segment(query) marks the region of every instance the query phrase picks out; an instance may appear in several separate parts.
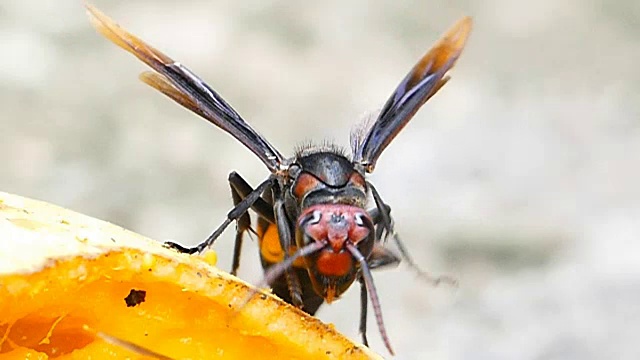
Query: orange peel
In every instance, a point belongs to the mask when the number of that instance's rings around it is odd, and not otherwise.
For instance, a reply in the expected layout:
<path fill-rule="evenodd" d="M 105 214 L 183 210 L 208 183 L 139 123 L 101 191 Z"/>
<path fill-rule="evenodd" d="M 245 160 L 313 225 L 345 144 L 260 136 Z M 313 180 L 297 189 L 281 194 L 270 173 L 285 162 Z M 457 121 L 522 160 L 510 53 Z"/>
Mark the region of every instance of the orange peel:
<path fill-rule="evenodd" d="M 204 359 L 382 359 L 366 347 L 354 343 L 333 328 L 266 293 L 260 293 L 240 310 L 236 309 L 252 291 L 252 286 L 212 265 L 204 257 L 184 255 L 165 248 L 159 243 L 112 224 L 46 203 L 0 192 L 0 359 L 102 359 L 141 358 Z"/>

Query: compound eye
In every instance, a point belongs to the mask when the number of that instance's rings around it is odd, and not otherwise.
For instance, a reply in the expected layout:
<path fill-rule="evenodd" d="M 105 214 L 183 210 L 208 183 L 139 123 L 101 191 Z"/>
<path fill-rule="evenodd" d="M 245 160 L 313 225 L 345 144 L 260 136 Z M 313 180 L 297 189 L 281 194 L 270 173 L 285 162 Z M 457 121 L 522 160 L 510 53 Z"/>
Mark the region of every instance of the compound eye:
<path fill-rule="evenodd" d="M 323 212 L 320 210 L 312 210 L 302 215 L 298 222 L 297 237 L 302 235 L 302 240 L 305 245 L 310 243 L 314 241 L 324 241 L 327 236 L 327 227 L 323 225 L 322 220 L 323 216 Z"/>
<path fill-rule="evenodd" d="M 369 228 L 371 224 L 370 220 L 362 213 L 356 213 L 354 216 L 354 220 L 355 224 L 361 227 L 365 227 Z"/>
<path fill-rule="evenodd" d="M 356 244 L 363 254 L 368 254 L 373 243 L 374 226 L 373 223 L 367 214 L 362 212 L 356 212 L 353 216 L 353 223 L 354 225 L 350 231 L 350 238 L 352 242 Z"/>
<path fill-rule="evenodd" d="M 302 199 L 306 194 L 320 185 L 320 181 L 317 178 L 310 174 L 305 172 L 301 172 L 298 176 L 292 190 L 293 195 L 298 199 Z"/>
<path fill-rule="evenodd" d="M 322 212 L 319 210 L 315 210 L 312 212 L 312 216 L 308 222 L 308 224 L 318 224 L 320 221 L 322 217 Z"/>
<path fill-rule="evenodd" d="M 364 231 L 369 232 L 374 230 L 374 226 L 372 221 L 368 214 L 361 212 L 356 212 L 353 219 L 354 223 L 357 227 L 358 231 Z"/>
<path fill-rule="evenodd" d="M 300 217 L 298 222 L 298 226 L 305 229 L 309 229 L 311 226 L 320 224 L 323 216 L 323 212 L 320 210 L 314 210 L 307 212 Z"/>

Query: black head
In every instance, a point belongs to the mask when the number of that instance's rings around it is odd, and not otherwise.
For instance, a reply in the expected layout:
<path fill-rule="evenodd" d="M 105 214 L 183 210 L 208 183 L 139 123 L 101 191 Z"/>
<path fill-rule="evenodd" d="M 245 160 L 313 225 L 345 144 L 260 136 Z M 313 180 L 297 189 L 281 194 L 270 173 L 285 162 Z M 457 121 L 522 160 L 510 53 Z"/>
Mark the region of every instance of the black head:
<path fill-rule="evenodd" d="M 302 210 L 318 204 L 342 204 L 362 207 L 366 205 L 367 188 L 364 174 L 357 170 L 351 160 L 339 151 L 318 150 L 305 152 L 298 155 L 291 167 L 292 180 L 290 194 L 295 201 L 297 207 Z"/>

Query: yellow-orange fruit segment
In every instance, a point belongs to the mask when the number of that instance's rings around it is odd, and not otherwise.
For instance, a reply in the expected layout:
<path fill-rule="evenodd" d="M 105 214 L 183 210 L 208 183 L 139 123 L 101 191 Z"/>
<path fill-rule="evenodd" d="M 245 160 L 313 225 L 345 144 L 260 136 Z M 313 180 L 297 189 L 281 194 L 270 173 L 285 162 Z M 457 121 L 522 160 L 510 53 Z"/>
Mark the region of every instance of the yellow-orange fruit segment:
<path fill-rule="evenodd" d="M 184 255 L 162 247 L 159 243 L 114 225 L 49 204 L 0 192 L 0 359 L 121 359 L 154 358 L 140 349 L 146 349 L 174 359 L 381 359 L 367 348 L 355 344 L 329 326 L 268 294 L 259 293 L 241 311 L 236 310 L 252 289 L 250 285 L 214 267 L 201 257 Z M 104 341 L 109 338 L 123 341 L 130 346 Z"/>

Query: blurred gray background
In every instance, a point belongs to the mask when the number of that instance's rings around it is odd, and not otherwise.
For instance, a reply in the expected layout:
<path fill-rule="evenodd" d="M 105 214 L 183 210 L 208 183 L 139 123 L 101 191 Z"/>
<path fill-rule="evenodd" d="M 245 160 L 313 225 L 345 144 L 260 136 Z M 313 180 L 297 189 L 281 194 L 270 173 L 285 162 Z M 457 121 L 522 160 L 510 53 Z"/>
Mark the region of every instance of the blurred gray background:
<path fill-rule="evenodd" d="M 421 266 L 437 273 L 451 273 L 460 279 L 459 289 L 423 285 L 406 266 L 375 274 L 387 326 L 399 359 L 639 359 L 640 351 L 640 163 L 640 1 L 551 0 L 433 1 L 234 1 L 102 0 L 93 2 L 123 26 L 185 64 L 219 91 L 248 121 L 284 153 L 290 154 L 295 145 L 307 139 L 329 139 L 346 146 L 351 126 L 377 111 L 402 77 L 441 34 L 462 15 L 473 15 L 476 27 L 448 85 L 425 106 L 385 152 L 371 178 L 393 210 L 397 228 Z M 193 244 L 206 237 L 232 207 L 226 176 L 235 169 L 255 185 L 268 174 L 263 165 L 229 136 L 139 82 L 136 77 L 145 66 L 98 35 L 90 25 L 79 0 L 36 1 L 4 0 L 0 1 L 0 190 L 55 203 L 120 225 L 153 238 Z M 340 301 L 321 310 L 318 316 L 358 340 L 358 291 L 356 286 Z M 240 276 L 256 282 L 261 275 L 255 243 L 246 244 Z M 230 269 L 233 228 L 217 242 L 221 269 Z M 369 329 L 373 349 L 385 353 L 372 317 Z"/>

